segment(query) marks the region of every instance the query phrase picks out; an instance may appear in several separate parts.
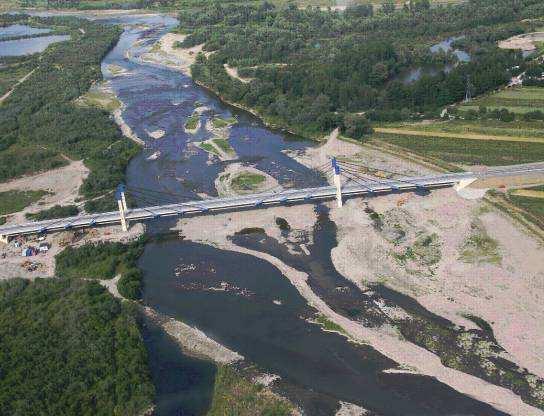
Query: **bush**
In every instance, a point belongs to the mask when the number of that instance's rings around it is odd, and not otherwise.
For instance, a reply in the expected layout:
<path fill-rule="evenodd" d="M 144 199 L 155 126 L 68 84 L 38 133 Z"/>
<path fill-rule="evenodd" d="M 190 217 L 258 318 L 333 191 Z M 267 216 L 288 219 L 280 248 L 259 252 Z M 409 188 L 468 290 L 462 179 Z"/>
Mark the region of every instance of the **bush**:
<path fill-rule="evenodd" d="M 27 219 L 38 221 L 61 218 L 69 217 L 78 215 L 79 213 L 78 207 L 74 205 L 70 205 L 64 206 L 56 205 L 51 208 L 46 210 L 39 211 L 38 213 L 28 213 L 25 215 Z"/>

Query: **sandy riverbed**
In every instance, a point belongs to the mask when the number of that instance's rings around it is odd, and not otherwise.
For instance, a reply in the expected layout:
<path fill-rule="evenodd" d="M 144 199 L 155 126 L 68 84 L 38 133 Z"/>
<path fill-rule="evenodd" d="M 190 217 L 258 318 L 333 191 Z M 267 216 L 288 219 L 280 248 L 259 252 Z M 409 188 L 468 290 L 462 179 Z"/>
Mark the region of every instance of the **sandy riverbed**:
<path fill-rule="evenodd" d="M 163 65 L 180 71 L 187 75 L 190 75 L 190 66 L 194 63 L 199 52 L 202 52 L 203 44 L 197 45 L 190 48 L 179 48 L 175 47 L 176 42 L 183 42 L 187 36 L 183 34 L 168 33 L 161 37 L 155 46 L 149 51 L 142 55 L 142 59 L 147 62 Z"/>
<path fill-rule="evenodd" d="M 0 184 L 0 192 L 4 192 L 14 190 L 20 191 L 41 190 L 50 192 L 34 204 L 30 205 L 21 211 L 8 216 L 6 225 L 17 223 L 24 223 L 29 221 L 25 219 L 25 213 L 33 213 L 50 208 L 55 205 L 65 205 L 74 204 L 79 195 L 79 189 L 89 173 L 89 169 L 85 167 L 83 161 L 71 161 L 69 165 L 34 175 L 30 175 L 8 181 Z"/>
<path fill-rule="evenodd" d="M 434 377 L 461 392 L 493 405 L 514 415 L 540 415 L 544 413 L 522 402 L 520 398 L 509 390 L 493 385 L 473 376 L 443 366 L 438 357 L 426 350 L 400 339 L 394 330 L 386 327 L 378 329 L 364 328 L 359 324 L 334 312 L 329 306 L 312 291 L 307 282 L 307 274 L 292 268 L 276 258 L 268 254 L 247 249 L 232 244 L 227 237 L 242 228 L 255 227 L 263 228 L 272 237 L 282 241 L 279 230 L 275 222 L 275 217 L 280 216 L 288 221 L 294 232 L 310 233 L 316 219 L 312 206 L 303 206 L 294 207 L 280 207 L 263 210 L 238 213 L 221 214 L 197 218 L 182 219 L 178 225 L 184 235 L 192 240 L 214 245 L 220 248 L 252 255 L 268 261 L 280 270 L 291 282 L 308 303 L 331 320 L 344 328 L 353 340 L 368 344 L 405 367 L 415 369 L 419 373 Z M 359 264 L 355 263 L 350 266 L 354 270 L 364 271 Z M 297 240 L 290 243 L 296 246 Z"/>

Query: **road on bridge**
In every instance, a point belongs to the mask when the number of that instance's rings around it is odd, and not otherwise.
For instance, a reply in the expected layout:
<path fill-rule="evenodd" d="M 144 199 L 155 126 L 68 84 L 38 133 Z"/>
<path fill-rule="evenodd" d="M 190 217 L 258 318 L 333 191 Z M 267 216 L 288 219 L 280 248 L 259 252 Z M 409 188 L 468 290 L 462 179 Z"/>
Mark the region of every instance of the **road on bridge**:
<path fill-rule="evenodd" d="M 171 217 L 187 215 L 201 215 L 213 212 L 239 210 L 264 207 L 274 205 L 293 203 L 313 203 L 317 201 L 336 198 L 336 189 L 333 185 L 313 188 L 286 190 L 273 193 L 265 193 L 235 197 L 206 199 L 176 204 L 160 205 L 136 208 L 128 210 L 125 214 L 127 221 L 136 222 L 165 217 Z M 452 173 L 396 179 L 387 179 L 371 180 L 344 185 L 342 189 L 342 197 L 363 196 L 367 195 L 371 196 L 396 192 L 430 189 L 451 186 L 465 180 L 515 176 L 531 174 L 544 174 L 544 163 L 528 164 L 494 168 L 483 172 L 472 172 Z M 84 228 L 105 225 L 119 224 L 121 220 L 120 211 L 116 211 L 89 215 L 84 215 L 59 219 L 0 227 L 0 236 L 4 242 L 15 236 L 61 231 L 74 228 Z"/>

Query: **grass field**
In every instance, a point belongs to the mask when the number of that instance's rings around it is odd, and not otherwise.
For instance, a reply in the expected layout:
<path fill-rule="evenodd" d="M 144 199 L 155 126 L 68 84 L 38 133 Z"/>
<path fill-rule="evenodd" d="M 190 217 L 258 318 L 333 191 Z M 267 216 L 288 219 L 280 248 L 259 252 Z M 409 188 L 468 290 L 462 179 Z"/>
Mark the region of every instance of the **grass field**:
<path fill-rule="evenodd" d="M 544 186 L 539 186 L 524 189 L 514 190 L 507 193 L 506 197 L 510 203 L 523 212 L 525 218 L 544 229 Z"/>
<path fill-rule="evenodd" d="M 476 110 L 481 106 L 487 107 L 488 110 L 501 109 L 505 108 L 512 112 L 519 114 L 523 114 L 529 112 L 539 110 L 544 111 L 544 88 L 534 87 L 517 87 L 482 96 L 460 106 L 459 110 L 467 110 L 471 109 Z"/>
<path fill-rule="evenodd" d="M 5 215 L 21 211 L 26 207 L 39 200 L 48 193 L 45 191 L 20 191 L 14 190 L 12 191 L 0 192 L 0 215 Z"/>
<path fill-rule="evenodd" d="M 514 136 L 477 134 L 468 131 L 463 133 L 419 130 L 412 130 L 408 128 L 383 128 L 379 127 L 375 128 L 375 132 L 380 133 L 414 136 L 419 136 L 456 139 L 477 140 L 506 141 L 514 142 L 544 143 L 544 133 L 542 137 L 528 137 Z"/>
<path fill-rule="evenodd" d="M 378 144 L 383 143 L 392 144 L 426 158 L 436 159 L 451 163 L 471 165 L 508 165 L 544 161 L 544 143 L 531 143 L 516 141 L 501 141 L 441 138 L 419 135 L 420 136 L 396 134 L 376 133 L 371 138 L 370 143 Z"/>

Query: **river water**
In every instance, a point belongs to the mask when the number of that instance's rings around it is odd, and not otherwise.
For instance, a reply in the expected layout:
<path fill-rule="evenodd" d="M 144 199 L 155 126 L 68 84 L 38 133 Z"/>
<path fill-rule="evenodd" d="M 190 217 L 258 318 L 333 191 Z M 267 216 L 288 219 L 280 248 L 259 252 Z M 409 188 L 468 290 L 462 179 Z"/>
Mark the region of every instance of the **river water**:
<path fill-rule="evenodd" d="M 432 378 L 413 374 L 383 372 L 388 369 L 399 369 L 397 364 L 370 347 L 351 343 L 339 334 L 326 332 L 306 319 L 315 313 L 279 270 L 267 262 L 252 256 L 176 239 L 149 243 L 139 263 L 145 277 L 144 303 L 160 312 L 196 326 L 221 343 L 243 355 L 248 363 L 265 372 L 281 376 L 276 388 L 300 406 L 307 415 L 333 415 L 342 401 L 358 404 L 378 415 L 502 415 L 491 407 L 461 394 Z M 149 188 L 191 198 L 204 194 L 215 195 L 214 180 L 227 162 L 209 163 L 207 154 L 194 148 L 190 143 L 208 136 L 203 130 L 192 136 L 184 132 L 183 125 L 195 108 L 205 106 L 204 119 L 219 115 L 227 117 L 236 115 L 239 121 L 230 131 L 230 142 L 242 161 L 275 176 L 283 186 L 311 186 L 323 183 L 323 176 L 306 168 L 284 154 L 284 149 L 301 149 L 310 144 L 268 130 L 253 117 L 223 104 L 215 97 L 193 83 L 190 78 L 178 72 L 142 62 L 139 56 L 178 22 L 170 16 L 109 16 L 106 22 L 125 25 L 119 44 L 105 57 L 102 67 L 104 77 L 124 104 L 123 119 L 148 146 L 129 165 L 127 175 L 128 187 Z M 160 329 L 150 325 L 146 336 L 157 393 L 157 415 L 204 415 L 209 405 L 213 387 L 214 365 L 184 356 Z M 311 268 L 319 278 L 312 282 L 312 288 L 338 311 L 367 324 L 376 323 L 380 316 L 374 316 L 368 299 L 355 300 L 347 294 L 335 301 L 331 294 L 339 284 L 349 285 L 331 266 L 328 233 L 334 233 L 325 227 L 324 240 L 316 240 Z M 161 139 L 154 139 L 148 134 L 158 130 L 165 131 Z M 179 266 L 192 266 L 179 278 Z M 347 309 L 354 301 L 358 302 L 354 311 Z M 161 155 L 156 159 L 148 159 L 158 151 Z M 152 231 L 162 224 L 151 224 Z"/>

